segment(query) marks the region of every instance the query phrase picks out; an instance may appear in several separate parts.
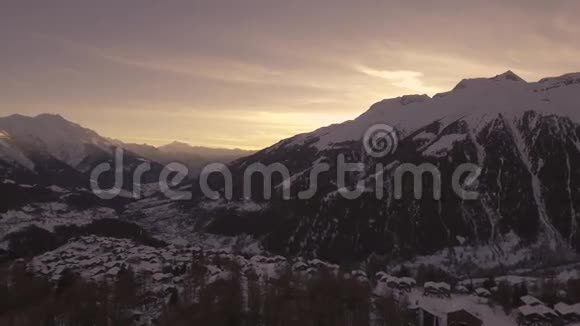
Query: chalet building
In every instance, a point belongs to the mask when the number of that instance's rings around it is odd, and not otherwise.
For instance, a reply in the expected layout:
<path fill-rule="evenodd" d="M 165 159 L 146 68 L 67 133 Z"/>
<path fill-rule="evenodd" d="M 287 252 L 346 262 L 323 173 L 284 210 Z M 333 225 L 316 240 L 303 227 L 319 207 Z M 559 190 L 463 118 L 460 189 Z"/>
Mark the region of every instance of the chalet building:
<path fill-rule="evenodd" d="M 308 265 L 303 262 L 299 261 L 300 262 L 295 263 L 292 267 L 293 270 L 299 272 L 306 271 L 309 267 Z"/>
<path fill-rule="evenodd" d="M 543 306 L 545 305 L 543 302 L 536 298 L 530 295 L 527 295 L 520 298 L 520 300 L 521 304 L 525 306 L 533 306 L 531 307 L 538 306 Z"/>
<path fill-rule="evenodd" d="M 544 321 L 542 314 L 538 310 L 533 307 L 527 305 L 518 308 L 518 316 L 517 320 L 519 325 L 538 325 Z"/>
<path fill-rule="evenodd" d="M 451 294 L 451 287 L 449 284 L 442 282 L 437 283 L 435 282 L 426 282 L 424 285 L 424 291 L 423 295 L 425 296 L 444 297 L 450 298 Z"/>
<path fill-rule="evenodd" d="M 479 316 L 464 309 L 460 309 L 451 311 L 441 311 L 429 307 L 419 306 L 417 315 L 418 321 L 418 326 L 483 326 L 483 321 Z"/>
<path fill-rule="evenodd" d="M 364 271 L 360 270 L 353 270 L 351 273 L 352 277 L 359 278 L 367 278 L 367 275 Z"/>
<path fill-rule="evenodd" d="M 389 276 L 384 276 L 378 281 L 386 283 L 389 288 L 395 289 L 408 292 L 411 292 L 412 288 L 416 285 L 416 281 L 414 279 L 407 277 L 400 278 Z"/>
<path fill-rule="evenodd" d="M 562 320 L 563 324 L 571 324 L 580 322 L 580 303 L 574 305 L 570 305 L 563 303 L 559 303 L 554 306 L 554 311 L 558 314 L 560 319 Z"/>
<path fill-rule="evenodd" d="M 459 285 L 459 286 L 456 287 L 455 290 L 456 293 L 465 295 L 470 293 L 469 289 L 467 287 Z"/>
<path fill-rule="evenodd" d="M 518 308 L 518 316 L 517 320 L 519 325 L 552 325 L 560 320 L 560 316 L 553 310 L 543 305 L 537 304 L 533 306 L 528 305 L 522 306 Z"/>
<path fill-rule="evenodd" d="M 491 292 L 488 290 L 484 288 L 479 288 L 475 290 L 475 294 L 480 297 L 483 298 L 489 298 L 491 296 Z"/>

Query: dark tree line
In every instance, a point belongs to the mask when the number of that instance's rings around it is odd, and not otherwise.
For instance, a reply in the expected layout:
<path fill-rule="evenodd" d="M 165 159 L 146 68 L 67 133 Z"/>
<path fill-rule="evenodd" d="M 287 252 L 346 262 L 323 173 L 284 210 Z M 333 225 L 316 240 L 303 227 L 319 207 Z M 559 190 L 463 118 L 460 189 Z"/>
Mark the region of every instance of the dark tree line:
<path fill-rule="evenodd" d="M 15 263 L 7 267 L 3 267 L 0 271 L 0 325 L 13 326 L 44 325 L 48 326 L 126 325 L 132 324 L 131 307 L 137 307 L 139 288 L 132 272 L 127 270 L 120 273 L 117 280 L 110 284 L 102 283 L 87 282 L 73 273 L 65 271 L 62 277 L 55 283 L 35 276 L 27 272 L 23 263 Z"/>
<path fill-rule="evenodd" d="M 345 277 L 343 273 L 335 273 L 322 269 L 315 275 L 306 277 L 287 268 L 278 271 L 279 277 L 265 281 L 253 272 L 246 272 L 243 283 L 240 267 L 233 264 L 226 267 L 231 273 L 229 277 L 207 285 L 201 283 L 191 282 L 187 284 L 185 292 L 191 294 L 181 296 L 185 299 L 165 308 L 161 321 L 161 325 L 271 326 L 353 326 L 381 325 L 388 326 L 408 325 L 412 318 L 403 305 L 390 298 L 373 298 L 371 291 L 371 284 L 361 280 Z M 203 263 L 193 263 L 188 280 L 200 280 L 205 271 Z M 371 324 L 372 315 L 377 316 Z"/>
<path fill-rule="evenodd" d="M 226 326 L 363 326 L 371 325 L 395 326 L 408 325 L 412 318 L 403 305 L 392 298 L 375 298 L 371 292 L 372 285 L 367 282 L 347 277 L 343 274 L 324 270 L 307 277 L 288 268 L 277 271 L 279 278 L 264 278 L 232 261 L 216 259 L 210 262 L 202 259 L 193 262 L 184 277 L 182 289 L 170 288 L 162 293 L 151 293 L 150 281 L 136 274 L 131 269 L 121 271 L 115 280 L 90 282 L 67 270 L 57 282 L 52 282 L 27 272 L 24 261 L 0 266 L 0 325 L 13 326 L 43 325 L 52 326 L 89 326 L 134 325 L 143 322 L 148 311 L 156 310 L 152 323 L 163 326 L 197 325 Z M 207 266 L 217 266 L 224 272 L 213 280 Z"/>

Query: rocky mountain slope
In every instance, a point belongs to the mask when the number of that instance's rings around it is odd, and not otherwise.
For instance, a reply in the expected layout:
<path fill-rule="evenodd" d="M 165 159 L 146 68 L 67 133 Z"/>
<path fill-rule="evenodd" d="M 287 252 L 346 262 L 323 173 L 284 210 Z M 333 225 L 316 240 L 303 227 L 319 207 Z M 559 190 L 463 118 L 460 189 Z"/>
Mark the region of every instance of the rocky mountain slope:
<path fill-rule="evenodd" d="M 354 120 L 326 127 L 290 138 L 231 165 L 234 176 L 234 197 L 243 203 L 243 175 L 246 168 L 257 161 L 265 164 L 282 163 L 290 170 L 290 178 L 274 177 L 275 198 L 265 204 L 267 208 L 257 211 L 216 214 L 207 229 L 217 233 L 245 232 L 258 235 L 267 248 L 280 253 L 318 256 L 335 260 L 350 258 L 361 259 L 373 253 L 409 257 L 419 254 L 431 254 L 439 250 L 464 244 L 493 246 L 494 255 L 501 257 L 504 242 L 515 237 L 521 248 L 533 244 L 567 252 L 580 249 L 580 240 L 577 233 L 580 207 L 580 114 L 580 74 L 571 74 L 529 83 L 509 71 L 496 77 L 462 80 L 452 91 L 434 96 L 414 95 L 381 101 Z M 441 171 L 441 200 L 432 199 L 433 181 L 423 176 L 424 188 L 423 199 L 415 199 L 412 177 L 403 178 L 403 199 L 394 198 L 394 176 L 396 169 L 405 163 L 420 164 L 431 163 Z M 387 124 L 395 128 L 398 140 L 397 151 L 378 159 L 366 153 L 361 140 L 366 130 L 376 124 Z M 481 176 L 466 189 L 479 192 L 478 200 L 462 200 L 451 188 L 451 179 L 455 168 L 463 163 L 472 163 L 481 167 Z M 344 199 L 337 187 L 337 157 L 340 153 L 345 155 L 347 162 L 364 162 L 364 169 L 347 177 L 347 188 L 363 187 L 365 191 L 358 199 Z M 299 200 L 296 193 L 309 185 L 310 172 L 319 162 L 328 162 L 331 170 L 318 176 L 318 191 L 311 200 Z M 253 180 L 252 202 L 261 202 L 263 197 L 262 180 Z M 291 200 L 282 200 L 282 181 L 292 182 L 292 196 Z M 376 179 L 382 179 L 384 198 L 376 199 Z M 216 175 L 214 186 L 220 188 L 220 177 Z M 377 163 L 383 164 L 384 168 L 377 172 Z"/>

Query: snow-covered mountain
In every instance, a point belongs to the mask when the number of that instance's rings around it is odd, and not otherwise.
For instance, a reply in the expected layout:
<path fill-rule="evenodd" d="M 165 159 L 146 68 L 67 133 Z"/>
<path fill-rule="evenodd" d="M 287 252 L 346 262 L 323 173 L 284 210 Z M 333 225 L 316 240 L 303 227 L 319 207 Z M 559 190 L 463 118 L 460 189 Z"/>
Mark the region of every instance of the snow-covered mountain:
<path fill-rule="evenodd" d="M 26 184 L 46 186 L 55 185 L 71 189 L 78 188 L 88 188 L 90 181 L 90 173 L 94 167 L 103 162 L 114 162 L 115 148 L 124 146 L 113 142 L 91 130 L 69 121 L 57 114 L 42 114 L 32 117 L 16 114 L 0 119 L 0 177 Z M 143 175 L 144 182 L 151 182 L 157 179 L 162 166 L 155 162 L 130 151 L 126 150 L 123 155 L 125 171 L 131 171 L 139 164 L 146 162 L 151 163 L 151 170 Z M 107 186 L 113 183 L 114 176 L 112 172 L 99 179 L 103 186 Z M 131 174 L 127 172 L 125 185 L 130 185 Z"/>
<path fill-rule="evenodd" d="M 120 212 L 118 218 L 138 225 L 150 234 L 167 242 L 221 245 L 225 243 L 246 248 L 262 248 L 278 254 L 319 257 L 333 261 L 363 260 L 373 253 L 406 259 L 420 256 L 422 261 L 433 259 L 456 261 L 467 259 L 488 264 L 491 268 L 511 257 L 510 265 L 532 264 L 539 259 L 569 259 L 580 249 L 578 230 L 580 204 L 580 74 L 571 74 L 528 83 L 510 71 L 495 77 L 463 80 L 451 91 L 430 97 L 426 95 L 410 95 L 378 102 L 356 119 L 285 139 L 270 147 L 230 163 L 234 178 L 234 200 L 211 201 L 200 194 L 195 182 L 190 189 L 195 193 L 192 201 L 173 201 L 156 194 L 137 201 L 115 203 L 112 207 Z M 17 116 L 0 119 L 0 169 L 5 177 L 20 176 L 15 183 L 38 183 L 35 178 L 50 176 L 47 186 L 70 180 L 87 180 L 86 167 L 92 163 L 111 159 L 111 146 L 120 144 L 56 116 L 42 115 L 32 118 Z M 442 178 L 441 200 L 430 198 L 433 182 L 426 179 L 423 199 L 414 199 L 412 178 L 403 178 L 403 199 L 394 199 L 394 171 L 404 163 L 432 163 L 440 169 Z M 289 181 L 274 174 L 274 199 L 267 201 L 262 200 L 263 186 L 259 179 L 252 183 L 252 198 L 244 198 L 242 191 L 245 168 L 256 161 L 265 164 L 282 163 L 290 170 Z M 395 127 L 398 139 L 397 151 L 381 158 L 374 158 L 365 152 L 361 139 L 368 128 L 379 123 Z M 451 189 L 451 174 L 457 166 L 469 162 L 482 167 L 481 177 L 469 189 L 480 193 L 479 199 L 470 201 L 462 200 Z M 338 154 L 345 155 L 347 162 L 364 162 L 364 170 L 347 176 L 347 188 L 363 187 L 364 192 L 360 198 L 347 201 L 337 190 L 336 165 Z M 160 153 L 201 153 L 178 142 L 162 148 L 123 144 L 134 157 L 127 167 L 142 160 L 165 163 Z M 329 163 L 330 171 L 319 174 L 317 194 L 309 200 L 299 200 L 296 193 L 308 187 L 310 170 L 320 162 Z M 64 203 L 68 195 L 50 196 L 35 193 L 33 201 Z M 291 200 L 280 199 L 283 180 L 292 182 Z M 384 198 L 376 199 L 376 179 L 383 179 Z M 81 203 L 90 202 L 89 209 L 107 204 L 87 198 L 83 193 Z M 210 181 L 215 190 L 223 183 L 219 175 L 212 175 Z M 12 214 L 28 204 L 19 202 L 6 208 Z M 54 128 L 58 124 L 59 133 L 51 135 L 47 128 Z M 7 195 L 16 186 L 5 184 Z M 540 255 L 536 252 L 552 253 L 559 250 L 559 255 Z M 381 172 L 374 169 L 379 162 L 385 167 Z"/>
<path fill-rule="evenodd" d="M 99 163 L 113 161 L 115 148 L 120 147 L 124 149 L 125 170 L 130 171 L 138 164 L 148 162 L 152 164 L 152 173 L 145 175 L 146 181 L 153 181 L 162 164 L 173 162 L 180 162 L 190 167 L 193 177 L 208 163 L 217 161 L 226 163 L 254 152 L 234 149 L 195 147 L 178 142 L 158 147 L 125 143 L 104 137 L 91 130 L 69 121 L 57 114 L 41 114 L 33 117 L 16 114 L 6 117 L 0 118 L 0 176 L 30 184 L 36 184 L 87 187 L 91 169 Z"/>
<path fill-rule="evenodd" d="M 426 95 L 410 95 L 381 101 L 371 106 L 369 110 L 353 120 L 319 129 L 311 133 L 302 134 L 292 138 L 289 142 L 281 141 L 282 148 L 316 141 L 311 144 L 321 149 L 349 141 L 359 141 L 368 127 L 376 123 L 386 123 L 396 128 L 403 136 L 434 121 L 439 121 L 445 125 L 461 119 L 466 120 L 474 131 L 499 114 L 508 115 L 520 115 L 527 111 L 549 114 L 558 114 L 577 120 L 580 116 L 578 109 L 577 91 L 580 86 L 580 72 L 553 78 L 546 78 L 534 83 L 528 83 L 510 71 L 491 78 L 464 79 L 450 92 L 437 94 L 431 98 Z"/>
<path fill-rule="evenodd" d="M 23 183 L 68 186 L 86 186 L 89 180 L 83 176 L 94 166 L 100 162 L 112 159 L 113 151 L 113 144 L 93 131 L 66 120 L 59 115 L 43 114 L 33 117 L 16 114 L 0 119 L 0 176 Z"/>
<path fill-rule="evenodd" d="M 90 154 L 90 146 L 105 152 L 110 151 L 111 143 L 93 131 L 89 129 L 84 128 L 77 124 L 69 122 L 59 115 L 47 114 L 43 114 L 33 117 L 16 114 L 4 118 L 0 118 L 0 129 L 6 139 L 12 140 L 18 145 L 23 147 L 23 151 L 30 151 L 35 150 L 51 156 L 74 168 L 78 168 L 81 164 Z M 22 164 L 26 167 L 32 167 L 28 164 Z"/>
<path fill-rule="evenodd" d="M 494 77 L 462 80 L 452 91 L 433 96 L 415 95 L 383 100 L 355 119 L 283 140 L 273 146 L 232 164 L 235 182 L 234 195 L 241 201 L 244 168 L 253 163 L 282 163 L 291 171 L 292 197 L 291 201 L 272 200 L 259 212 L 240 212 L 216 216 L 208 228 L 213 232 L 231 234 L 234 230 L 259 235 L 266 247 L 280 253 L 319 256 L 335 260 L 351 257 L 362 259 L 372 253 L 409 257 L 418 254 L 428 254 L 461 244 L 490 244 L 497 247 L 494 251 L 501 256 L 502 243 L 517 241 L 522 246 L 534 244 L 565 250 L 580 249 L 577 227 L 580 217 L 580 127 L 580 73 L 570 74 L 529 83 L 510 71 Z M 394 198 L 393 172 L 403 163 L 431 163 L 438 167 L 442 176 L 441 201 L 426 196 L 419 200 L 414 199 L 412 178 L 403 179 L 404 196 L 400 201 Z M 366 154 L 361 141 L 366 130 L 376 124 L 386 124 L 395 127 L 399 141 L 396 152 L 383 158 L 376 159 Z M 482 167 L 482 174 L 471 188 L 481 194 L 476 201 L 464 201 L 450 189 L 453 170 L 462 163 L 472 163 Z M 366 191 L 359 199 L 345 200 L 336 189 L 336 163 L 338 154 L 344 154 L 348 162 L 364 162 L 365 170 L 348 176 L 348 187 L 352 189 L 360 182 Z M 297 200 L 296 193 L 309 185 L 309 171 L 319 162 L 328 162 L 332 170 L 319 176 L 317 196 L 309 200 Z M 376 179 L 383 178 L 385 198 L 378 200 L 374 190 Z M 263 188 L 260 181 L 252 184 L 254 201 L 261 201 Z M 275 188 L 280 198 L 282 178 L 275 178 Z M 433 183 L 426 179 L 424 194 L 431 194 Z M 381 163 L 386 167 L 377 173 L 375 163 Z"/>

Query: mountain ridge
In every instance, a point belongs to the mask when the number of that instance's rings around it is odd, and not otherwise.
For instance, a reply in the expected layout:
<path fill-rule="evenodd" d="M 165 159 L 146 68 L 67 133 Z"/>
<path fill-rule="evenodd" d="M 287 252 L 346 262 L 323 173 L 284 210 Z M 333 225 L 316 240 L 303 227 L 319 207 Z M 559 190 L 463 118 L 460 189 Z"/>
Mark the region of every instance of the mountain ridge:
<path fill-rule="evenodd" d="M 580 172 L 573 167 L 580 166 L 580 127 L 577 112 L 580 105 L 580 74 L 573 73 L 529 84 L 508 72 L 491 78 L 467 79 L 461 88 L 434 97 L 411 95 L 377 102 L 355 119 L 291 137 L 250 155 L 228 163 L 233 175 L 234 200 L 212 201 L 202 196 L 193 184 L 194 200 L 187 202 L 173 201 L 167 198 L 149 197 L 126 205 L 124 217 L 168 241 L 175 239 L 194 241 L 198 234 L 208 234 L 217 237 L 252 237 L 268 250 L 285 255 L 319 257 L 333 261 L 362 260 L 374 254 L 397 258 L 431 254 L 458 245 L 458 239 L 467 246 L 487 246 L 499 257 L 509 252 L 500 244 L 509 239 L 509 248 L 549 248 L 550 252 L 560 252 L 564 258 L 580 248 L 578 225 L 580 221 Z M 403 179 L 404 197 L 399 200 L 392 197 L 394 186 L 392 179 L 394 170 L 403 163 L 419 164 L 428 163 L 438 166 L 443 177 L 442 199 L 413 199 L 413 180 Z M 290 201 L 280 200 L 282 177 L 273 178 L 274 199 L 267 201 L 261 198 L 264 188 L 260 183 L 252 184 L 253 197 L 246 198 L 242 195 L 245 168 L 254 163 L 268 164 L 282 163 L 288 168 L 293 187 Z M 398 146 L 395 152 L 385 157 L 375 158 L 366 155 L 361 140 L 365 130 L 376 123 L 389 123 L 397 130 Z M 478 164 L 484 173 L 470 189 L 481 193 L 477 200 L 467 202 L 455 197 L 449 181 L 454 168 L 461 163 Z M 336 187 L 337 156 L 344 154 L 348 162 L 365 162 L 364 170 L 347 178 L 346 188 L 355 189 L 360 181 L 364 191 L 362 196 L 353 200 L 343 199 Z M 318 162 L 330 162 L 330 172 L 321 175 L 315 196 L 308 200 L 298 200 L 295 195 L 310 184 L 309 173 Z M 378 201 L 372 187 L 379 175 L 383 177 L 384 198 Z M 223 181 L 213 174 L 209 183 L 223 195 Z M 423 196 L 429 194 L 434 184 L 426 182 Z M 379 162 L 386 168 L 380 174 L 373 169 Z M 533 255 L 525 254 L 522 259 L 534 259 Z M 526 262 L 515 259 L 518 265 Z"/>
<path fill-rule="evenodd" d="M 432 97 L 416 96 L 408 103 L 401 97 L 377 102 L 357 118 L 291 137 L 230 165 L 234 175 L 234 197 L 244 202 L 241 192 L 245 167 L 258 162 L 265 164 L 281 162 L 288 168 L 293 187 L 290 201 L 280 200 L 282 179 L 275 179 L 273 186 L 277 199 L 264 202 L 265 208 L 258 212 L 238 211 L 233 218 L 216 217 L 209 228 L 212 232 L 229 234 L 240 225 L 235 219 L 244 219 L 250 225 L 265 215 L 273 218 L 258 233 L 267 248 L 279 253 L 323 257 L 336 261 L 341 256 L 362 259 L 373 253 L 404 255 L 428 254 L 456 244 L 456 237 L 467 239 L 467 243 L 495 246 L 511 232 L 523 243 L 541 243 L 561 252 L 580 249 L 577 225 L 580 220 L 580 173 L 572 167 L 580 165 L 580 130 L 578 109 L 580 105 L 580 74 L 575 73 L 531 83 L 525 82 L 511 71 L 491 78 L 466 79 L 458 84 L 462 86 L 444 94 Z M 407 178 L 402 186 L 407 197 L 400 200 L 394 199 L 392 178 L 395 169 L 403 163 L 419 164 L 429 163 L 439 167 L 444 179 L 443 200 L 413 199 L 413 183 Z M 368 127 L 386 123 L 396 128 L 399 145 L 396 152 L 384 158 L 376 159 L 365 154 L 361 141 Z M 478 184 L 473 186 L 482 196 L 472 203 L 458 200 L 449 184 L 454 167 L 463 163 L 479 164 L 483 171 Z M 336 157 L 343 153 L 349 162 L 365 162 L 365 169 L 347 178 L 347 187 L 354 189 L 360 181 L 366 190 L 360 198 L 349 200 L 342 198 L 336 188 Z M 322 160 L 331 164 L 330 171 L 318 179 L 318 192 L 314 198 L 303 201 L 296 199 L 297 192 L 309 186 L 309 171 Z M 388 168 L 382 172 L 385 198 L 377 201 L 371 188 L 377 173 L 371 169 L 377 162 Z M 252 186 L 255 202 L 262 202 L 263 186 L 259 184 Z M 253 233 L 259 229 L 248 227 L 239 232 Z M 433 185 L 427 182 L 425 194 L 429 194 Z"/>
<path fill-rule="evenodd" d="M 157 147 L 146 145 L 131 144 L 101 136 L 97 132 L 65 119 L 61 114 L 43 113 L 35 116 L 27 116 L 19 114 L 15 114 L 0 118 L 0 160 L 6 164 L 11 165 L 17 164 L 16 169 L 24 168 L 34 173 L 37 165 L 31 157 L 43 160 L 54 160 L 64 163 L 72 169 L 82 172 L 88 171 L 98 163 L 104 160 L 112 160 L 114 147 L 121 147 L 133 153 L 126 153 L 161 164 L 166 164 L 173 161 L 181 162 L 192 168 L 194 175 L 206 164 L 214 161 L 227 162 L 252 153 L 252 151 L 191 146 L 184 143 L 177 149 L 174 143 Z"/>

